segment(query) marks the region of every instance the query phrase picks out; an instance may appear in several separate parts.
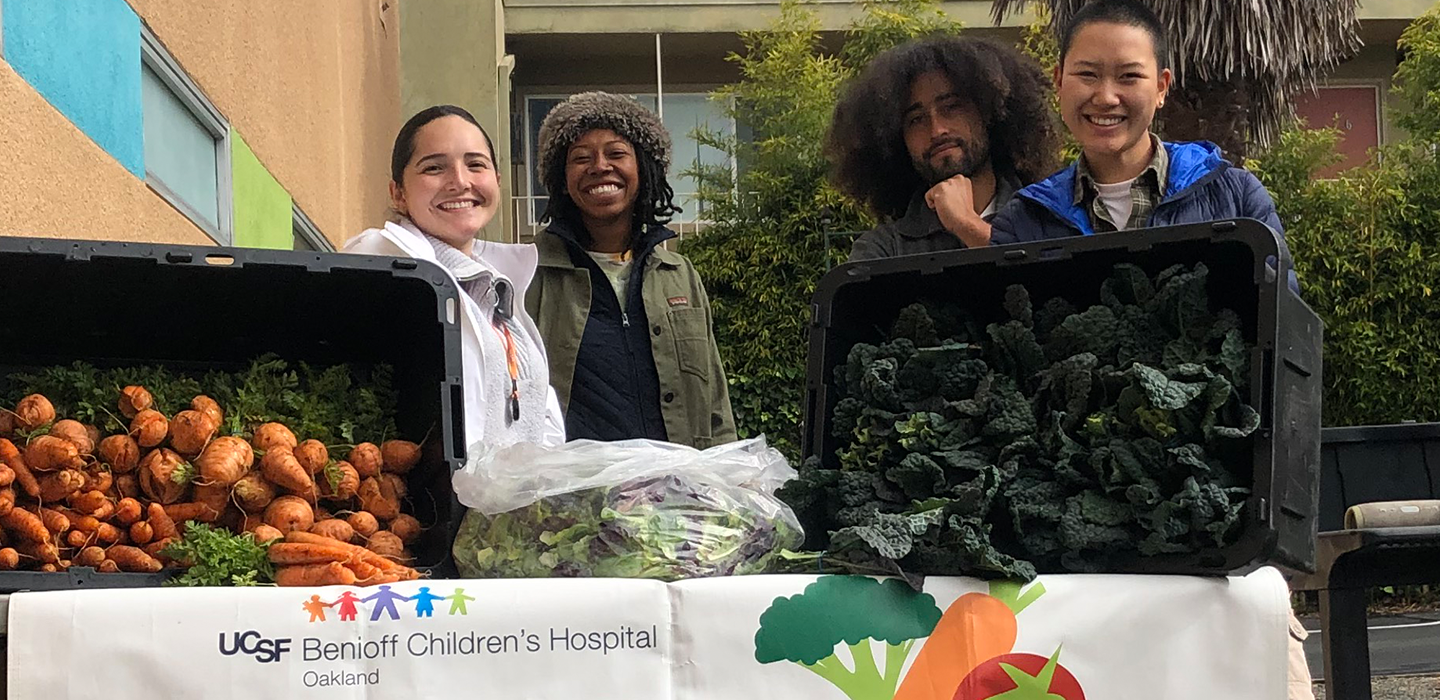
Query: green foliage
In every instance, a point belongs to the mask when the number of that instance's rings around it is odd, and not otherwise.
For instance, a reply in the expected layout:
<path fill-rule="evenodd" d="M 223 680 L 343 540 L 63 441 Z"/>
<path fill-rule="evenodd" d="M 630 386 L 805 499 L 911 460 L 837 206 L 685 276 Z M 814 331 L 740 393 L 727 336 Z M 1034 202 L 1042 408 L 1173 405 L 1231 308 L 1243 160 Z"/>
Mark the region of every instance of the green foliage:
<path fill-rule="evenodd" d="M 152 366 L 100 369 L 83 362 L 10 375 L 3 401 L 11 407 L 22 397 L 35 392 L 45 395 L 55 406 L 58 415 L 98 426 L 106 435 L 127 430 L 128 422 L 118 414 L 117 403 L 123 386 L 142 385 L 152 394 L 155 408 L 168 417 L 188 408 L 194 396 L 205 394 L 217 401 L 225 415 L 225 425 L 219 426 L 222 434 L 245 436 L 263 422 L 281 422 L 303 439 L 313 438 L 328 444 L 352 444 L 362 441 L 380 442 L 397 434 L 394 419 L 398 399 L 389 365 L 378 365 L 367 371 L 342 364 L 322 369 L 300 362 L 296 368 L 270 354 L 254 360 L 245 371 L 186 374 Z"/>
<path fill-rule="evenodd" d="M 1309 129 L 1300 123 L 1286 130 L 1274 146 L 1250 164 L 1275 199 L 1302 286 L 1302 295 L 1326 323 L 1323 412 L 1325 425 L 1351 425 L 1440 420 L 1440 301 L 1434 290 L 1440 278 L 1440 162 L 1435 149 L 1440 136 L 1440 16 L 1434 10 L 1414 22 L 1401 38 L 1408 55 L 1396 74 L 1395 94 L 1405 107 L 1395 118 L 1412 133 L 1409 140 L 1383 148 L 1365 164 L 1331 179 L 1315 179 L 1316 172 L 1337 162 L 1338 129 Z"/>
<path fill-rule="evenodd" d="M 763 664 L 785 661 L 796 663 L 827 679 L 853 700 L 874 700 L 892 697 L 900 679 L 900 671 L 916 639 L 929 636 L 943 615 L 931 595 L 916 591 L 901 579 L 879 579 L 855 576 L 823 576 L 810 585 L 800 595 L 777 598 L 760 617 L 760 627 L 755 636 L 755 659 Z M 885 644 L 884 671 L 875 660 L 870 639 Z M 848 646 L 854 670 L 846 668 L 836 655 L 840 644 Z"/>
<path fill-rule="evenodd" d="M 798 546 L 803 536 L 793 518 L 779 515 L 769 498 L 745 489 L 731 489 L 701 480 L 674 475 L 633 480 L 609 488 L 593 488 L 550 496 L 523 507 L 488 517 L 476 509 L 467 512 L 452 547 L 461 575 L 470 578 L 522 577 L 526 578 L 571 577 L 645 578 L 668 580 L 767 572 L 781 550 Z"/>
<path fill-rule="evenodd" d="M 739 66 L 742 79 L 711 94 L 737 122 L 749 126 L 754 138 L 743 140 L 707 131 L 695 135 L 701 143 L 728 154 L 739 168 L 698 166 L 686 173 L 697 180 L 699 205 L 711 223 L 702 235 L 687 238 L 682 250 L 699 269 L 712 302 L 717 340 L 729 378 L 732 402 L 741 438 L 764 433 L 771 443 L 793 459 L 799 452 L 807 342 L 808 303 L 818 280 L 830 266 L 845 259 L 845 249 L 828 249 L 822 232 L 864 230 L 874 225 L 859 205 L 840 194 L 825 181 L 828 167 L 821 148 L 841 83 L 874 54 L 912 37 L 959 28 L 940 11 L 938 0 L 906 0 L 865 3 L 865 14 L 848 30 L 846 48 L 838 55 L 822 47 L 819 21 L 814 10 L 794 0 L 784 1 L 779 19 L 767 30 L 742 33 L 745 53 L 728 57 Z"/>
<path fill-rule="evenodd" d="M 267 543 L 259 543 L 251 533 L 240 534 L 192 521 L 187 523 L 182 537 L 165 548 L 164 555 L 189 565 L 182 575 L 167 581 L 165 585 L 182 586 L 253 586 L 273 583 L 274 571 L 267 555 Z"/>

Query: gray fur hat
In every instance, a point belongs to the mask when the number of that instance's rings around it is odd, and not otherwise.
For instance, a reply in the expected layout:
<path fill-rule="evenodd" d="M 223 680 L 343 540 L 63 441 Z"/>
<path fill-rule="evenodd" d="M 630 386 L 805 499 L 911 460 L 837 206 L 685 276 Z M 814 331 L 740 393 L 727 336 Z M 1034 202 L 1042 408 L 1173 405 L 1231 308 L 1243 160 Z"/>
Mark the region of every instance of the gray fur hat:
<path fill-rule="evenodd" d="M 672 146 L 670 137 L 659 117 L 632 98 L 597 91 L 576 94 L 553 108 L 545 118 L 540 129 L 537 170 L 540 182 L 544 183 L 552 167 L 563 168 L 564 159 L 570 146 L 584 134 L 595 129 L 610 129 L 641 149 L 660 165 L 662 172 L 668 171 Z"/>

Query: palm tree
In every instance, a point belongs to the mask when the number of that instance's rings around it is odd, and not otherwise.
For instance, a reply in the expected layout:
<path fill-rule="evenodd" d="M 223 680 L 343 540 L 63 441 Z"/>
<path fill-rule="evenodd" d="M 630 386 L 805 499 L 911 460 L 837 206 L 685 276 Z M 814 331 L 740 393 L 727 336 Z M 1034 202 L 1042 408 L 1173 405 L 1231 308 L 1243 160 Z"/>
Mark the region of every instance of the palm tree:
<path fill-rule="evenodd" d="M 1339 63 L 1353 56 L 1361 47 L 1355 10 L 1359 0 L 1145 0 L 1167 27 L 1175 85 L 1161 115 L 1163 132 L 1172 140 L 1208 139 L 1217 143 L 1230 154 L 1243 157 L 1249 147 L 1265 147 L 1293 113 L 1292 97 L 1304 91 L 1313 91 L 1318 79 Z M 1057 33 L 1087 0 L 992 0 L 992 13 L 996 21 L 1034 1 L 1049 9 L 1051 31 Z"/>

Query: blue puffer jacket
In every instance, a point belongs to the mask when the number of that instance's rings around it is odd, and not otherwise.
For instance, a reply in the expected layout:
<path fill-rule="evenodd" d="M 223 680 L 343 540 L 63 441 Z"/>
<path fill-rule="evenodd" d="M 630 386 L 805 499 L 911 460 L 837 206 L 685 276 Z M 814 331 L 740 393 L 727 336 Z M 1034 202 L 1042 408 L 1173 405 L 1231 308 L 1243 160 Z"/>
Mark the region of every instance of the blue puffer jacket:
<path fill-rule="evenodd" d="M 1147 227 L 1159 227 L 1238 218 L 1251 218 L 1261 221 L 1282 236 L 1282 255 L 1288 260 L 1288 251 L 1284 248 L 1282 227 L 1273 201 L 1264 187 L 1253 174 L 1226 161 L 1217 146 L 1208 142 L 1170 143 L 1163 143 L 1170 159 L 1164 196 L 1150 216 Z M 1095 233 L 1088 213 L 1083 206 L 1074 204 L 1074 190 L 1077 166 L 1073 164 L 1057 174 L 1022 189 L 992 221 L 992 245 L 1029 242 Z M 1290 286 L 1298 291 L 1298 285 L 1291 267 Z"/>

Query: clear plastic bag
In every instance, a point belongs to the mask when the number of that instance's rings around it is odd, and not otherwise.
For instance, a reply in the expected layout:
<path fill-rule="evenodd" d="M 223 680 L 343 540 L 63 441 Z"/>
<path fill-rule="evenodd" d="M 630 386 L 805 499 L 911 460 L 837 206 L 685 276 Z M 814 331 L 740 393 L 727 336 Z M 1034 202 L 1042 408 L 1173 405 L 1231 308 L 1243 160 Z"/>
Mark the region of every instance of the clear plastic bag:
<path fill-rule="evenodd" d="M 490 449 L 478 447 L 464 469 L 452 476 L 459 500 L 469 508 L 452 550 L 462 576 L 474 578 L 571 576 L 676 579 L 763 572 L 781 550 L 798 547 L 805 539 L 793 512 L 773 494 L 777 488 L 796 474 L 782 455 L 759 437 L 700 450 L 679 445 L 643 440 L 613 442 L 573 441 L 553 448 L 525 443 Z"/>

